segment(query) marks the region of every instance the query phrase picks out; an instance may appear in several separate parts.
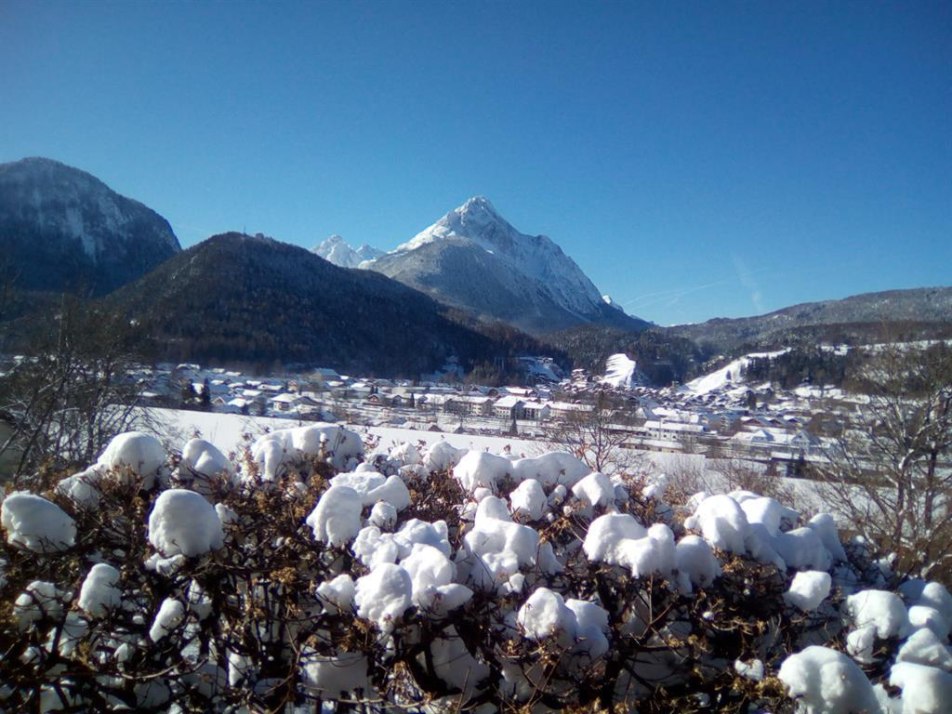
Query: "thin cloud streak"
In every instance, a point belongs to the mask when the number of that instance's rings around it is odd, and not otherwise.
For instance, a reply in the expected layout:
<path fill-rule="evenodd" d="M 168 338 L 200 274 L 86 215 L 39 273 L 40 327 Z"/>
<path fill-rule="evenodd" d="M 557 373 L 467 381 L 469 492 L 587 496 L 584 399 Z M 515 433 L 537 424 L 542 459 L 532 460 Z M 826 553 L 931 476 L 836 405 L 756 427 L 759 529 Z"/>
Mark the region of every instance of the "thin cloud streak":
<path fill-rule="evenodd" d="M 738 279 L 742 286 L 750 292 L 750 296 L 751 302 L 757 314 L 762 314 L 766 312 L 763 299 L 763 295 L 759 285 L 755 277 L 755 272 L 751 270 L 740 256 L 735 254 L 731 256 L 737 273 Z"/>

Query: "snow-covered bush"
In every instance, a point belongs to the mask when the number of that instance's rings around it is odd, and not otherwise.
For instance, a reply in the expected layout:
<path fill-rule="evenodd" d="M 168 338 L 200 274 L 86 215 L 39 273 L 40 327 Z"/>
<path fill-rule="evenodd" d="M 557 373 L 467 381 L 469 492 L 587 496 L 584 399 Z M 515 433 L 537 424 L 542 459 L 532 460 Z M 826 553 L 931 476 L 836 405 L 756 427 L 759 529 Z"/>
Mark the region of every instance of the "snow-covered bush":
<path fill-rule="evenodd" d="M 822 515 L 806 520 L 779 501 L 743 490 L 666 504 L 664 484 L 596 473 L 564 451 L 516 461 L 484 452 L 398 446 L 370 453 L 374 463 L 359 463 L 364 452 L 348 433 L 324 426 L 284 432 L 258 441 L 239 465 L 199 440 L 187 443 L 171 478 L 161 477 L 167 458 L 139 436 L 118 440 L 150 458 L 97 465 L 85 485 L 96 490 L 91 499 L 73 479 L 54 480 L 42 493 L 9 493 L 0 506 L 4 536 L 0 552 L 0 711 L 44 710 L 235 711 L 345 709 L 345 702 L 362 702 L 366 710 L 575 710 L 836 712 L 942 711 L 952 679 L 952 597 L 938 582 L 891 582 L 866 559 L 858 543 L 842 544 L 833 521 Z"/>

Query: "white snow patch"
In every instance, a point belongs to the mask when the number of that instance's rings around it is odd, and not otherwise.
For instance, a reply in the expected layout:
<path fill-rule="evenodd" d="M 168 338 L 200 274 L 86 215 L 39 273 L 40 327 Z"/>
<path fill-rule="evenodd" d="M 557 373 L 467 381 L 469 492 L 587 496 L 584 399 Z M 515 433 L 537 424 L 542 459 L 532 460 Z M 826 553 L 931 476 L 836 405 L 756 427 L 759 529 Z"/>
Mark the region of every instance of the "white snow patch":
<path fill-rule="evenodd" d="M 165 474 L 167 455 L 165 449 L 156 437 L 142 432 L 126 432 L 113 438 L 98 459 L 97 464 L 107 470 L 116 472 L 125 469 L 130 469 L 135 474 L 141 477 L 143 488 L 150 489 L 154 486 L 156 477 Z"/>
<path fill-rule="evenodd" d="M 882 711 L 870 682 L 858 665 L 842 653 L 822 646 L 810 646 L 802 651 L 787 657 L 781 665 L 778 676 L 786 687 L 789 695 L 799 700 L 799 710 L 807 714 L 855 714 L 859 712 L 876 713 Z"/>
<path fill-rule="evenodd" d="M 544 515 L 547 499 L 541 484 L 536 479 L 527 479 L 521 483 L 509 495 L 510 502 L 513 514 L 518 514 L 530 521 L 537 521 Z"/>
<path fill-rule="evenodd" d="M 779 351 L 756 353 L 751 353 L 732 361 L 725 366 L 706 375 L 691 381 L 681 387 L 679 391 L 683 393 L 698 395 L 703 395 L 720 390 L 733 383 L 742 383 L 741 373 L 747 366 L 753 358 L 766 358 L 779 356 L 790 350 L 784 349 Z"/>
<path fill-rule="evenodd" d="M 121 603 L 121 590 L 117 587 L 120 577 L 119 571 L 114 567 L 105 563 L 98 563 L 91 568 L 81 586 L 78 604 L 80 608 L 93 618 L 99 618 L 104 617 Z"/>
<path fill-rule="evenodd" d="M 909 622 L 907 610 L 900 597 L 894 593 L 889 591 L 868 589 L 851 595 L 846 600 L 846 610 L 856 628 L 873 627 L 878 638 L 883 639 L 894 637 L 906 637 L 909 631 Z"/>
<path fill-rule="evenodd" d="M 561 451 L 547 453 L 537 457 L 523 458 L 513 462 L 511 468 L 513 477 L 518 481 L 533 479 L 537 480 L 545 487 L 560 485 L 571 487 L 593 470 L 574 455 Z"/>
<path fill-rule="evenodd" d="M 369 574 L 358 579 L 355 588 L 355 602 L 359 616 L 373 621 L 385 633 L 391 632 L 395 626 L 396 622 L 412 604 L 412 581 L 408 572 L 400 566 L 390 563 L 384 563 L 373 569 Z"/>
<path fill-rule="evenodd" d="M 166 558 L 180 554 L 189 557 L 199 556 L 223 546 L 224 535 L 221 521 L 216 510 L 206 499 L 196 492 L 182 489 L 170 489 L 162 493 L 156 500 L 148 520 L 149 542 Z"/>
<path fill-rule="evenodd" d="M 24 591 L 16 598 L 13 608 L 13 616 L 19 631 L 23 632 L 30 628 L 34 623 L 43 619 L 61 619 L 64 609 L 64 600 L 69 599 L 54 584 L 46 581 L 33 581 L 27 585 Z"/>
<path fill-rule="evenodd" d="M 337 547 L 345 545 L 360 533 L 361 525 L 360 517 L 363 506 L 363 500 L 358 492 L 347 486 L 339 486 L 335 485 L 324 492 L 313 510 L 306 519 L 306 524 L 311 527 L 316 540 Z"/>
<path fill-rule="evenodd" d="M 162 603 L 158 612 L 149 631 L 149 636 L 154 642 L 158 642 L 181 624 L 185 617 L 185 609 L 182 602 L 173 598 L 166 598 Z"/>
<path fill-rule="evenodd" d="M 721 575 L 721 567 L 710 546 L 703 538 L 695 535 L 686 535 L 678 542 L 675 549 L 675 566 L 678 572 L 678 584 L 680 589 L 687 594 L 693 593 L 693 587 L 705 587 L 710 586 L 714 579 Z"/>
<path fill-rule="evenodd" d="M 802 571 L 795 575 L 789 589 L 784 595 L 784 600 L 805 612 L 814 611 L 828 596 L 831 589 L 832 579 L 829 573 L 818 571 Z"/>
<path fill-rule="evenodd" d="M 354 582 L 349 574 L 344 573 L 328 581 L 324 581 L 318 586 L 316 591 L 318 596 L 325 608 L 334 614 L 340 614 L 348 611 L 353 607 L 356 591 Z"/>
<path fill-rule="evenodd" d="M 7 542 L 15 546 L 40 553 L 56 552 L 65 550 L 75 544 L 76 528 L 73 519 L 58 506 L 42 497 L 26 492 L 15 492 L 5 497 L 0 508 L 0 523 L 7 532 Z"/>
<path fill-rule="evenodd" d="M 637 367 L 636 362 L 623 353 L 612 354 L 607 360 L 606 365 L 606 372 L 599 382 L 620 389 L 631 389 L 639 383 L 637 376 Z"/>
<path fill-rule="evenodd" d="M 359 690 L 366 696 L 372 695 L 372 686 L 368 677 L 368 663 L 365 655 L 358 652 L 342 652 L 332 656 L 322 655 L 306 649 L 302 656 L 302 668 L 304 685 L 309 689 L 327 693 L 334 697 Z"/>
<path fill-rule="evenodd" d="M 607 507 L 614 502 L 615 489 L 610 479 L 602 473 L 594 472 L 579 480 L 572 488 L 573 495 L 589 507 Z"/>
<path fill-rule="evenodd" d="M 897 662 L 911 662 L 940 668 L 947 671 L 952 671 L 952 652 L 945 643 L 945 638 L 940 638 L 930 629 L 924 628 L 916 631 L 905 641 L 899 650 L 897 657 Z"/>
<path fill-rule="evenodd" d="M 745 540 L 748 528 L 748 521 L 745 513 L 738 503 L 729 496 L 721 494 L 707 497 L 698 506 L 693 516 L 684 520 L 685 529 L 700 530 L 704 539 L 717 548 L 741 555 L 746 552 Z"/>
<path fill-rule="evenodd" d="M 251 449 L 253 459 L 257 466 L 261 478 L 266 481 L 273 481 L 285 473 L 289 469 L 310 459 L 325 458 L 339 471 L 344 471 L 363 456 L 363 443 L 358 433 L 333 424 L 319 424 L 285 429 L 278 429 L 257 439 Z"/>
<path fill-rule="evenodd" d="M 577 627 L 577 620 L 574 612 L 566 606 L 564 599 L 560 594 L 545 587 L 538 587 L 518 610 L 516 621 L 526 638 L 538 641 L 557 635 L 559 642 L 568 645 L 574 641 Z"/>
<path fill-rule="evenodd" d="M 464 490 L 470 493 L 481 487 L 496 490 L 498 482 L 513 472 L 513 463 L 506 458 L 480 451 L 471 450 L 462 456 L 453 470 L 453 476 L 457 479 Z"/>
<path fill-rule="evenodd" d="M 949 711 L 950 704 L 952 704 L 952 674 L 936 668 L 911 662 L 900 662 L 893 665 L 890 672 L 889 683 L 902 689 L 902 714 L 942 714 Z"/>

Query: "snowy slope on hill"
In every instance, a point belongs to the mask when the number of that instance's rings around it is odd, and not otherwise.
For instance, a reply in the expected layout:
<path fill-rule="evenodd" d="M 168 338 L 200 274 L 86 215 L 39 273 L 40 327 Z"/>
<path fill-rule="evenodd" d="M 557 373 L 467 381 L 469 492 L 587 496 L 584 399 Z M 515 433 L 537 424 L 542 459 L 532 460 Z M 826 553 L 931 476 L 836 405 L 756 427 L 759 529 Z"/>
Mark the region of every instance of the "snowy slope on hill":
<path fill-rule="evenodd" d="M 622 389 L 630 389 L 640 383 L 636 362 L 623 353 L 610 355 L 606 363 L 606 372 L 604 376 L 600 381 L 604 384 Z"/>
<path fill-rule="evenodd" d="M 682 386 L 680 392 L 688 394 L 702 395 L 721 390 L 734 384 L 742 384 L 741 372 L 753 358 L 776 357 L 790 350 L 785 349 L 777 351 L 758 353 L 751 353 L 734 360 L 725 366 L 708 374 L 698 378 Z"/>
<path fill-rule="evenodd" d="M 366 266 L 430 294 L 440 300 L 487 317 L 503 320 L 531 332 L 543 332 L 591 322 L 634 328 L 645 326 L 643 322 L 626 316 L 620 309 L 604 301 L 598 290 L 572 259 L 547 237 L 524 235 L 501 217 L 486 198 L 475 196 L 411 239 Z"/>
<path fill-rule="evenodd" d="M 313 250 L 316 255 L 340 267 L 355 268 L 365 261 L 369 261 L 382 256 L 383 252 L 365 244 L 356 249 L 351 246 L 339 235 L 332 235 Z"/>

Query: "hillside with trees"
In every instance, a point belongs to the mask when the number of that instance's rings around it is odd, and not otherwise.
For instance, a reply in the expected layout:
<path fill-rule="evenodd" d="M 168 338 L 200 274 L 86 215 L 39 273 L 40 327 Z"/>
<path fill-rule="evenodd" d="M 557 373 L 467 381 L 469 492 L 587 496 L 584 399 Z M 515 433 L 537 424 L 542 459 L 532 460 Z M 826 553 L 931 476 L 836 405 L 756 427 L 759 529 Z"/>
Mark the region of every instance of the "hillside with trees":
<path fill-rule="evenodd" d="M 289 364 L 331 365 L 341 370 L 370 375 L 416 377 L 439 368 L 454 355 L 466 369 L 478 363 L 497 364 L 502 371 L 523 348 L 540 345 L 530 338 L 511 339 L 518 333 L 512 329 L 486 328 L 485 334 L 454 319 L 445 307 L 426 296 L 377 273 L 336 267 L 306 250 L 268 238 L 231 233 L 213 237 L 179 254 L 139 281 L 116 292 L 105 301 L 111 308 L 122 311 L 153 339 L 156 357 L 217 363 L 242 362 L 266 366 Z"/>

